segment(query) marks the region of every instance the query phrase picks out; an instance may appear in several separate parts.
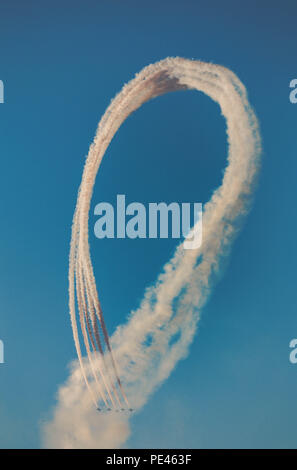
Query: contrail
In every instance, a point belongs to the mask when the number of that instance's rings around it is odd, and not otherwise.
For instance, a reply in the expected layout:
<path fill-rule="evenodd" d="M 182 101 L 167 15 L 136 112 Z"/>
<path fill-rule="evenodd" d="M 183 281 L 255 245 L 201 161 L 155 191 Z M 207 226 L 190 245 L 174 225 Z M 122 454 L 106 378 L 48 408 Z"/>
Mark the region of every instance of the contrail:
<path fill-rule="evenodd" d="M 88 154 L 78 197 L 72 232 L 69 274 L 69 298 L 71 319 L 81 372 L 76 363 L 67 382 L 59 391 L 59 401 L 52 421 L 45 426 L 45 444 L 51 447 L 117 447 L 123 444 L 129 435 L 128 416 L 100 416 L 95 421 L 88 390 L 93 393 L 92 367 L 81 356 L 75 309 L 75 296 L 76 258 L 83 268 L 83 281 L 87 286 L 86 290 L 94 305 L 101 324 L 111 363 L 114 379 L 123 395 L 125 389 L 133 408 L 140 409 L 148 399 L 150 395 L 169 375 L 178 361 L 187 355 L 189 346 L 194 336 L 202 307 L 209 297 L 213 283 L 220 270 L 220 262 L 228 253 L 232 242 L 240 227 L 241 220 L 248 210 L 259 164 L 261 149 L 257 120 L 248 102 L 245 88 L 234 73 L 222 66 L 179 58 L 168 58 L 145 68 L 127 84 L 111 103 L 101 120 L 93 143 Z M 131 313 L 126 324 L 118 327 L 111 339 L 109 348 L 90 258 L 88 239 L 88 216 L 95 178 L 105 151 L 120 126 L 128 116 L 145 102 L 152 98 L 168 92 L 182 89 L 195 89 L 204 93 L 218 103 L 227 125 L 228 159 L 221 186 L 215 190 L 209 202 L 204 205 L 203 222 L 203 242 L 199 249 L 185 251 L 182 244 L 178 246 L 173 257 L 164 267 L 155 284 L 147 290 L 139 308 Z M 102 356 L 97 356 L 93 361 L 96 367 L 102 366 Z M 82 375 L 87 384 L 87 389 L 83 384 Z"/>

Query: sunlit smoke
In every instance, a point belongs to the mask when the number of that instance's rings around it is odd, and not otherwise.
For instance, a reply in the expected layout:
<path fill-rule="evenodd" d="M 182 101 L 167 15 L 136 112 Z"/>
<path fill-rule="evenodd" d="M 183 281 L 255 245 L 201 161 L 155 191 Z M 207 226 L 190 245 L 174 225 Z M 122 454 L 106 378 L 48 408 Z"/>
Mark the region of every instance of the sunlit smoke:
<path fill-rule="evenodd" d="M 101 120 L 86 161 L 73 222 L 70 258 L 69 281 L 70 312 L 75 344 L 79 360 L 73 364 L 69 380 L 59 389 L 58 400 L 53 417 L 43 428 L 45 446 L 66 448 L 84 447 L 109 448 L 122 446 L 129 436 L 129 415 L 125 413 L 96 413 L 94 406 L 99 402 L 116 409 L 119 404 L 139 410 L 158 386 L 169 376 L 179 360 L 186 356 L 194 336 L 202 307 L 208 299 L 214 281 L 219 271 L 222 258 L 228 254 L 231 243 L 239 229 L 242 218 L 248 210 L 259 164 L 260 140 L 256 118 L 248 102 L 245 88 L 232 72 L 221 66 L 178 58 L 167 58 L 142 70 L 132 81 L 127 84 L 111 103 Z M 90 257 L 88 239 L 88 217 L 95 178 L 106 149 L 120 126 L 130 114 L 151 98 L 179 89 L 195 89 L 203 92 L 218 103 L 226 120 L 228 143 L 228 164 L 225 170 L 222 183 L 204 207 L 203 220 L 203 241 L 200 248 L 193 250 L 184 250 L 183 245 L 178 246 L 173 257 L 164 267 L 155 284 L 148 288 L 138 309 L 130 314 L 126 324 L 119 326 L 110 340 L 104 322 Z M 81 352 L 75 307 L 76 301 L 83 338 L 86 347 L 87 359 Z M 106 347 L 104 354 L 99 334 L 99 324 Z"/>

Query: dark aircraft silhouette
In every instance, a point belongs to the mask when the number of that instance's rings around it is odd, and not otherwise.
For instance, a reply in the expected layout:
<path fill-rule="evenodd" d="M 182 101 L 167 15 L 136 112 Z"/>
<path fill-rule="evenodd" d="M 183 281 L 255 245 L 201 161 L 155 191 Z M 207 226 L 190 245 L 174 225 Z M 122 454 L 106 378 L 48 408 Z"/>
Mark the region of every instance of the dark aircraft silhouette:
<path fill-rule="evenodd" d="M 132 412 L 135 411 L 131 408 L 127 409 L 121 408 L 123 409 L 118 410 L 120 409 L 116 409 L 115 412 L 123 412 L 128 411 Z M 112 410 L 111 408 L 103 409 L 102 409 L 98 407 L 98 408 L 95 409 L 99 412 L 109 411 L 113 411 Z"/>

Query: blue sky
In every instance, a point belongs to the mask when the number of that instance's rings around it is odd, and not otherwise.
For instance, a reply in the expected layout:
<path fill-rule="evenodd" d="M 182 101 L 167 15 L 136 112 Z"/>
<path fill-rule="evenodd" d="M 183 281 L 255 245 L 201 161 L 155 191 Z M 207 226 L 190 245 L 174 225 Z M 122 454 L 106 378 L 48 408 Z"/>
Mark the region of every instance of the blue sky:
<path fill-rule="evenodd" d="M 256 447 L 296 447 L 295 427 L 296 419 L 297 366 L 289 362 L 289 341 L 297 336 L 296 301 L 296 176 L 297 172 L 296 137 L 297 106 L 289 102 L 289 82 L 296 77 L 296 2 L 252 1 L 245 5 L 235 1 L 168 1 L 52 1 L 45 4 L 32 0 L 25 2 L 12 0 L 0 5 L 0 77 L 5 87 L 5 103 L 0 105 L 1 198 L 0 269 L 1 293 L 0 336 L 5 345 L 5 364 L 0 364 L 0 448 L 40 447 L 40 424 L 54 404 L 57 388 L 68 376 L 67 364 L 75 355 L 68 311 L 67 280 L 70 227 L 84 160 L 98 123 L 110 100 L 143 66 L 169 56 L 180 56 L 219 63 L 232 69 L 245 84 L 260 122 L 264 148 L 262 168 L 253 208 L 234 246 L 222 277 L 203 312 L 197 335 L 186 360 L 180 362 L 168 381 L 158 390 L 141 413 L 132 418 L 132 434 L 127 447 Z M 190 91 L 170 94 L 146 104 L 125 122 L 108 150 L 97 178 L 92 206 L 101 201 L 114 202 L 117 194 L 126 194 L 128 202 L 189 201 L 206 203 L 220 182 L 226 161 L 225 124 L 215 103 L 200 93 Z M 97 240 L 92 233 L 96 217 L 90 216 L 91 252 L 106 321 L 110 333 L 141 300 L 145 287 L 151 284 L 174 250 L 175 240 Z"/>

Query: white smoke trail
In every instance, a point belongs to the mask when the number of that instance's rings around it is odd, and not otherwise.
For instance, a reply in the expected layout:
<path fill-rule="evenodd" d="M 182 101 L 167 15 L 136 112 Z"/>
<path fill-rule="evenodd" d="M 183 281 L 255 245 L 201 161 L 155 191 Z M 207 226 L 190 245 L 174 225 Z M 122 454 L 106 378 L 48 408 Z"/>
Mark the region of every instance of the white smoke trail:
<path fill-rule="evenodd" d="M 139 308 L 131 314 L 126 324 L 117 328 L 111 340 L 115 360 L 126 391 L 133 408 L 140 409 L 154 390 L 168 377 L 178 361 L 186 355 L 194 335 L 202 306 L 208 298 L 213 280 L 218 272 L 222 257 L 227 254 L 242 217 L 247 212 L 258 167 L 260 152 L 260 140 L 256 118 L 248 103 L 245 88 L 232 72 L 221 66 L 178 58 L 169 58 L 147 67 L 130 82 L 112 102 L 100 122 L 94 142 L 90 148 L 81 184 L 73 227 L 70 262 L 70 308 L 75 341 L 83 374 L 88 380 L 88 388 L 93 392 L 94 381 L 90 365 L 81 356 L 74 307 L 74 294 L 75 258 L 79 259 L 85 273 L 87 291 L 93 300 L 95 308 L 100 309 L 89 253 L 88 238 L 88 215 L 95 178 L 103 156 L 114 134 L 128 115 L 148 100 L 163 93 L 180 89 L 196 89 L 205 93 L 218 103 L 226 120 L 229 147 L 228 162 L 221 186 L 214 192 L 210 201 L 204 206 L 203 223 L 203 244 L 198 250 L 184 250 L 183 245 L 178 246 L 172 259 L 165 265 L 154 286 L 147 290 Z M 129 434 L 128 416 L 113 413 L 99 416 L 93 411 L 89 394 L 84 384 L 78 363 L 75 363 L 67 383 L 59 389 L 58 403 L 52 420 L 44 426 L 45 445 L 51 447 L 117 447 L 123 445 Z M 93 357 L 94 364 L 103 370 L 101 355 Z"/>

